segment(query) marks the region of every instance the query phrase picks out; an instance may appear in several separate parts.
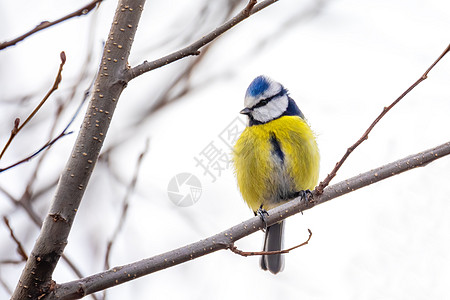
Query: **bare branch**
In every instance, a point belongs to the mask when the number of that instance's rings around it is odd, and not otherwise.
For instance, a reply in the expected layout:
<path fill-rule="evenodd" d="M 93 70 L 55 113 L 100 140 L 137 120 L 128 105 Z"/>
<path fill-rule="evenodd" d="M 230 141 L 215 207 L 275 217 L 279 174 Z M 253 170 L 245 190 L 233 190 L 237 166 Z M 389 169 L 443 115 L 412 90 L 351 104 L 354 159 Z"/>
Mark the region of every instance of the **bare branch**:
<path fill-rule="evenodd" d="M 126 218 L 128 210 L 129 204 L 129 198 L 134 192 L 138 177 L 139 172 L 143 159 L 148 151 L 149 139 L 147 139 L 145 145 L 144 149 L 138 157 L 133 177 L 127 189 L 122 205 L 122 212 L 118 223 L 113 235 L 107 244 L 107 250 L 106 250 L 104 267 L 106 270 L 110 268 L 109 260 L 110 254 L 112 250 L 113 244 L 124 225 Z M 103 299 L 106 299 L 106 288 L 103 292 Z"/>
<path fill-rule="evenodd" d="M 146 61 L 139 65 L 128 70 L 124 75 L 123 81 L 127 82 L 147 72 L 161 67 L 186 57 L 200 54 L 199 49 L 200 49 L 217 38 L 222 34 L 249 17 L 251 15 L 278 1 L 279 0 L 266 0 L 256 5 L 257 1 L 253 0 L 250 0 L 247 6 L 233 18 L 217 28 L 197 41 L 186 47 L 154 61 L 150 62 Z"/>
<path fill-rule="evenodd" d="M 133 177 L 127 189 L 122 205 L 122 212 L 119 221 L 115 230 L 111 238 L 107 244 L 107 248 L 105 256 L 105 262 L 104 266 L 106 270 L 110 268 L 109 261 L 110 252 L 111 252 L 113 244 L 121 230 L 125 222 L 129 205 L 129 198 L 134 191 L 137 181 L 139 172 L 143 159 L 147 153 L 149 144 L 149 140 L 147 139 L 144 149 L 138 157 L 136 164 L 136 166 Z"/>
<path fill-rule="evenodd" d="M 0 173 L 30 160 L 46 149 L 50 148 L 54 143 L 60 139 L 65 136 L 73 133 L 72 131 L 68 132 L 67 131 L 78 115 L 87 99 L 90 94 L 89 92 L 90 88 L 90 87 L 85 91 L 84 96 L 77 109 L 73 115 L 71 119 L 63 130 L 58 136 L 53 139 L 50 140 L 39 149 L 32 154 L 21 160 L 9 166 L 4 168 L 0 168 Z M 31 182 L 26 186 L 28 190 L 31 183 Z M 56 119 L 55 121 L 55 126 L 56 124 Z"/>
<path fill-rule="evenodd" d="M 67 20 L 71 18 L 79 16 L 86 15 L 104 0 L 95 0 L 90 3 L 86 5 L 78 10 L 52 22 L 46 21 L 42 22 L 34 28 L 26 33 L 10 41 L 6 41 L 0 44 L 0 50 L 14 45 L 28 37 L 39 31 L 47 28 Z"/>
<path fill-rule="evenodd" d="M 62 71 L 66 61 L 66 56 L 64 51 L 63 50 L 60 54 L 60 56 L 61 62 L 54 82 L 51 88 L 44 97 L 38 105 L 21 125 L 18 129 L 17 131 L 20 131 L 34 116 L 42 106 L 47 100 L 53 92 L 57 90 L 62 79 Z"/>
<path fill-rule="evenodd" d="M 67 108 L 68 104 L 74 100 L 76 93 L 81 85 L 83 81 L 88 75 L 88 67 L 92 59 L 94 46 L 92 45 L 93 33 L 95 31 L 90 31 L 87 48 L 87 52 L 85 62 L 81 64 L 83 66 L 77 81 L 72 86 L 70 94 L 65 101 L 61 102 L 57 107 L 55 116 L 50 130 L 48 139 L 51 140 L 57 128 L 58 121 L 62 118 L 62 112 Z M 40 167 L 44 160 L 48 152 L 44 152 L 40 157 L 34 168 L 33 174 L 31 175 L 22 197 L 20 201 L 24 201 L 28 194 L 31 198 L 26 200 L 31 201 L 39 197 L 40 194 L 48 190 L 48 186 L 43 188 L 39 192 L 31 193 L 32 187 L 36 180 L 38 171 L 40 170 Z M 82 107 L 86 101 L 89 95 L 95 79 L 92 79 L 89 87 L 85 90 L 83 99 L 82 100 L 69 123 L 66 127 L 64 131 L 68 129 L 75 119 Z M 52 187 L 56 186 L 57 182 L 55 183 L 51 182 L 50 185 Z M 95 22 L 97 18 L 92 18 L 91 21 Z"/>
<path fill-rule="evenodd" d="M 0 155 L 0 160 L 14 138 L 26 124 L 30 121 L 43 105 L 54 91 L 56 91 L 62 79 L 61 72 L 62 74 L 63 67 L 66 61 L 66 56 L 63 50 L 60 54 L 61 61 L 58 72 L 52 87 L 37 106 L 31 113 L 23 123 L 19 127 L 20 119 L 16 118 L 14 122 L 14 126 L 10 136 Z"/>
<path fill-rule="evenodd" d="M 0 192 L 4 193 L 14 204 L 22 207 L 29 216 L 35 225 L 41 228 L 42 222 L 40 218 L 32 208 L 31 202 L 27 201 L 17 200 L 10 194 L 4 189 L 0 185 Z M 83 278 L 84 276 L 78 268 L 72 261 L 72 260 L 63 253 L 62 258 L 78 278 Z M 0 260 L 0 264 L 20 264 L 24 262 L 24 260 Z M 90 296 L 94 299 L 98 298 L 93 294 Z M 8 293 L 12 295 L 12 292 Z"/>
<path fill-rule="evenodd" d="M 30 160 L 46 149 L 50 147 L 61 138 L 67 135 L 69 135 L 73 133 L 72 131 L 70 132 L 63 132 L 59 135 L 53 139 L 44 144 L 42 147 L 30 155 L 23 159 L 11 165 L 4 168 L 0 168 L 0 173 L 1 173 L 10 169 Z"/>
<path fill-rule="evenodd" d="M 336 175 L 338 171 L 348 157 L 363 141 L 368 139 L 368 135 L 375 126 L 387 113 L 390 110 L 411 91 L 418 85 L 427 78 L 428 74 L 432 69 L 450 50 L 450 43 L 444 51 L 417 81 L 413 84 L 404 92 L 389 106 L 384 108 L 380 115 L 376 118 L 366 131 L 356 143 L 349 147 L 344 155 L 331 172 L 316 188 L 316 192 L 320 194 L 324 189 Z"/>
<path fill-rule="evenodd" d="M 24 262 L 25 261 L 21 259 L 19 260 L 6 259 L 4 260 L 0 260 L 0 265 L 7 264 L 17 265 L 18 264 L 23 264 Z"/>
<path fill-rule="evenodd" d="M 29 202 L 31 199 L 31 195 L 33 194 L 32 190 L 33 186 L 36 181 L 38 173 L 45 158 L 47 153 L 50 153 L 46 150 L 40 157 L 35 166 L 31 176 L 30 177 L 20 200 L 21 201 Z M 57 107 L 55 116 L 52 122 L 53 123 L 50 130 L 49 135 L 49 140 L 51 140 L 56 129 L 59 119 L 61 118 L 64 107 L 64 103 L 62 102 L 63 103 L 58 103 L 58 107 Z M 56 184 L 52 185 L 55 186 Z"/>
<path fill-rule="evenodd" d="M 0 285 L 6 290 L 8 294 L 12 294 L 12 291 L 7 284 L 3 279 L 3 278 L 0 277 Z"/>
<path fill-rule="evenodd" d="M 236 241 L 257 231 L 264 227 L 260 217 L 257 216 L 208 238 L 174 250 L 129 264 L 121 266 L 77 280 L 57 285 L 53 291 L 44 299 L 49 300 L 79 299 L 85 296 L 135 279 L 194 259 L 213 252 L 234 247 Z M 439 146 L 407 157 L 343 181 L 327 188 L 320 194 L 314 191 L 312 201 L 305 201 L 300 197 L 294 199 L 269 211 L 266 221 L 268 226 L 315 206 L 363 187 L 412 169 L 426 165 L 435 160 L 450 154 L 450 141 Z"/>
<path fill-rule="evenodd" d="M 3 220 L 5 224 L 8 228 L 9 229 L 11 238 L 13 239 L 17 246 L 17 250 L 18 254 L 22 257 L 22 261 L 26 261 L 28 258 L 28 257 L 21 243 L 16 237 L 13 230 L 10 225 L 9 222 L 8 218 L 5 216 L 3 216 Z"/>
<path fill-rule="evenodd" d="M 251 256 L 271 255 L 280 254 L 284 254 L 288 253 L 293 250 L 308 244 L 312 236 L 312 233 L 310 229 L 308 229 L 309 235 L 308 239 L 304 242 L 293 247 L 287 249 L 275 251 L 256 251 L 248 252 L 240 250 L 235 246 L 233 244 L 233 246 L 229 248 L 233 253 L 246 257 Z"/>

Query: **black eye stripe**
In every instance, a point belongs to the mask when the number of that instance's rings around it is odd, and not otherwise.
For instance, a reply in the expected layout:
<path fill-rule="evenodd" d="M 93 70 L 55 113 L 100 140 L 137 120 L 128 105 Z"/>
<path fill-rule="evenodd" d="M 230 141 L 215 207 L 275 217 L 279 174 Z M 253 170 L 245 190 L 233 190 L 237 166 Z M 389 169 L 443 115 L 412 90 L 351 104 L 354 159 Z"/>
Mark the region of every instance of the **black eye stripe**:
<path fill-rule="evenodd" d="M 277 97 L 283 96 L 285 94 L 285 90 L 284 89 L 280 89 L 282 90 L 277 94 L 265 99 L 260 100 L 260 101 L 251 108 L 251 110 L 261 107 L 265 105 L 273 99 Z"/>

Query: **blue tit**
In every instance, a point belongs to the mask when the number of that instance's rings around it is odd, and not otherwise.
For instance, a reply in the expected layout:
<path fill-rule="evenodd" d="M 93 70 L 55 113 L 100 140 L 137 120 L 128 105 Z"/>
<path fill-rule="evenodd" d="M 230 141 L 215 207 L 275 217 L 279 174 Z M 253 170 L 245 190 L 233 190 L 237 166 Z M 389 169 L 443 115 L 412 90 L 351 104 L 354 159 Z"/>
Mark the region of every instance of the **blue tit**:
<path fill-rule="evenodd" d="M 242 133 L 234 146 L 233 155 L 233 162 L 239 188 L 244 200 L 256 215 L 259 209 L 269 210 L 292 199 L 302 191 L 312 189 L 316 186 L 318 180 L 320 156 L 314 133 L 310 128 L 303 114 L 287 91 L 280 83 L 276 82 L 265 76 L 259 76 L 252 81 L 246 92 L 244 103 L 245 107 L 240 113 L 248 115 L 248 125 Z M 263 251 L 274 251 L 281 250 L 283 245 L 283 233 L 284 221 L 269 226 L 266 230 Z M 274 255 L 263 255 L 260 262 L 261 268 L 275 274 L 284 269 L 284 257 L 280 254 Z"/>

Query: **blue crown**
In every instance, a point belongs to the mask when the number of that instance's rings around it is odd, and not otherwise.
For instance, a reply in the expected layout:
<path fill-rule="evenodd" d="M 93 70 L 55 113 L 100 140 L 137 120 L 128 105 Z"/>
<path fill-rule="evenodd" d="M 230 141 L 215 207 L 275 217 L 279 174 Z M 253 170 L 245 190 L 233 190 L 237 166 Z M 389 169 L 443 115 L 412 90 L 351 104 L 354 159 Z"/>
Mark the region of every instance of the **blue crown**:
<path fill-rule="evenodd" d="M 246 93 L 247 96 L 257 97 L 257 96 L 262 94 L 268 89 L 270 84 L 270 79 L 267 77 L 262 75 L 257 77 L 252 81 L 247 90 Z"/>

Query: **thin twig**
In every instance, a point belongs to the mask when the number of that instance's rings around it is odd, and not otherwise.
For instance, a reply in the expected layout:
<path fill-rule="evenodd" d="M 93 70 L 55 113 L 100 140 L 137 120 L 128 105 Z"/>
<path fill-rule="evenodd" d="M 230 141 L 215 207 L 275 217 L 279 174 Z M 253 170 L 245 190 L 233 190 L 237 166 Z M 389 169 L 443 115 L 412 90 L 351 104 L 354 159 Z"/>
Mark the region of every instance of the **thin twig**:
<path fill-rule="evenodd" d="M 50 153 L 46 150 L 40 157 L 37 162 L 25 188 L 23 193 L 22 196 L 19 201 L 22 201 L 27 203 L 31 202 L 33 193 L 32 191 L 34 183 L 36 182 L 37 176 L 38 173 L 45 158 L 47 153 Z M 50 130 L 49 134 L 48 139 L 51 140 L 53 135 L 56 130 L 59 119 L 62 117 L 62 113 L 64 109 L 64 103 L 59 103 L 58 107 L 57 107 L 55 116 L 52 122 L 53 123 Z"/>
<path fill-rule="evenodd" d="M 323 193 L 324 188 L 328 186 L 331 180 L 336 176 L 337 172 L 351 153 L 360 145 L 363 141 L 368 139 L 368 135 L 375 126 L 387 113 L 389 111 L 401 100 L 411 91 L 418 85 L 428 77 L 428 74 L 433 68 L 450 50 L 450 43 L 439 57 L 435 60 L 432 64 L 420 78 L 415 82 L 405 91 L 389 106 L 384 108 L 380 115 L 376 118 L 366 131 L 356 143 L 349 147 L 344 155 L 341 159 L 335 166 L 333 170 L 328 174 L 324 181 L 320 182 L 320 184 L 315 189 L 318 194 Z"/>
<path fill-rule="evenodd" d="M 60 54 L 60 56 L 61 62 L 54 82 L 51 88 L 44 97 L 38 105 L 27 118 L 20 126 L 17 131 L 20 131 L 34 116 L 42 106 L 47 100 L 53 92 L 57 90 L 62 79 L 62 71 L 66 61 L 66 56 L 64 51 L 63 50 Z"/>
<path fill-rule="evenodd" d="M 11 132 L 9 139 L 0 154 L 0 160 L 14 138 L 20 131 L 34 116 L 39 110 L 42 106 L 47 100 L 53 92 L 57 90 L 62 78 L 61 72 L 62 74 L 63 67 L 66 61 L 66 56 L 63 50 L 60 54 L 61 61 L 58 72 L 52 87 L 47 93 L 38 105 L 31 113 L 23 123 L 19 127 L 20 119 L 16 118 L 14 122 L 14 126 Z"/>
<path fill-rule="evenodd" d="M 71 119 L 61 133 L 56 137 L 52 140 L 49 141 L 45 144 L 38 150 L 34 152 L 34 153 L 23 159 L 9 166 L 4 168 L 0 168 L 0 173 L 23 163 L 30 160 L 40 153 L 44 150 L 51 147 L 54 143 L 63 137 L 67 135 L 69 135 L 73 133 L 73 131 L 67 132 L 68 128 L 69 128 L 76 118 L 87 99 L 90 94 L 90 90 L 93 84 L 92 82 L 90 86 L 86 91 L 85 90 L 84 96 L 77 109 L 73 115 Z"/>
<path fill-rule="evenodd" d="M 309 235 L 308 239 L 304 242 L 300 244 L 290 248 L 282 250 L 274 251 L 264 251 L 248 252 L 240 250 L 233 244 L 229 249 L 236 254 L 246 257 L 251 256 L 271 255 L 280 254 L 284 254 L 288 253 L 293 250 L 308 244 L 312 236 L 312 233 L 310 229 L 308 229 Z"/>
<path fill-rule="evenodd" d="M 13 239 L 17 246 L 17 250 L 18 254 L 22 257 L 22 262 L 26 261 L 28 258 L 28 257 L 21 243 L 16 237 L 13 230 L 10 225 L 9 222 L 8 218 L 5 216 L 3 216 L 3 220 L 5 224 L 8 228 L 9 229 L 11 238 Z"/>
<path fill-rule="evenodd" d="M 6 290 L 7 294 L 10 294 L 8 295 L 12 294 L 12 291 L 5 281 L 4 281 L 2 277 L 0 277 L 0 285 Z"/>
<path fill-rule="evenodd" d="M 104 266 L 105 270 L 110 268 L 109 260 L 111 251 L 112 251 L 113 244 L 122 229 L 125 222 L 128 210 L 129 204 L 129 198 L 133 193 L 135 189 L 139 173 L 140 168 L 143 160 L 148 151 L 149 143 L 149 139 L 147 139 L 143 150 L 138 157 L 133 177 L 127 189 L 122 205 L 122 212 L 119 221 L 111 238 L 107 244 L 107 250 L 106 250 Z M 103 292 L 103 299 L 106 299 L 106 289 Z"/>
<path fill-rule="evenodd" d="M 23 259 L 17 260 L 10 259 L 6 259 L 4 260 L 0 260 L 0 265 L 10 264 L 13 265 L 23 264 L 24 263 Z"/>
<path fill-rule="evenodd" d="M 104 268 L 109 269 L 110 267 L 109 263 L 109 259 L 113 244 L 124 225 L 126 218 L 129 205 L 129 198 L 134 191 L 137 181 L 140 168 L 144 157 L 148 150 L 149 140 L 147 139 L 143 150 L 138 157 L 133 177 L 128 187 L 124 198 L 122 204 L 122 210 L 120 218 L 115 230 L 111 238 L 107 244 L 107 251 L 106 249 Z"/>
<path fill-rule="evenodd" d="M 62 116 L 62 113 L 66 108 L 74 99 L 77 92 L 83 81 L 88 75 L 88 67 L 91 62 L 93 54 L 93 30 L 91 30 L 89 35 L 87 49 L 87 53 L 85 61 L 82 65 L 83 67 L 81 71 L 77 81 L 73 84 L 71 92 L 66 101 L 62 102 L 59 106 L 56 112 L 52 127 L 49 134 L 49 139 L 51 139 L 56 129 L 59 120 Z M 42 188 L 37 192 L 31 193 L 32 187 L 37 177 L 38 172 L 42 163 L 46 156 L 45 154 L 49 152 L 44 152 L 35 166 L 34 171 L 28 183 L 23 196 L 21 197 L 20 201 L 25 201 L 25 197 L 28 195 L 31 197 L 27 200 L 31 202 L 38 198 L 42 193 L 46 192 L 50 188 L 56 186 L 57 182 L 52 182 L 46 187 Z M 85 90 L 83 98 L 72 118 L 69 124 L 71 124 L 80 111 L 81 106 L 83 106 L 89 95 L 91 89 L 93 85 L 94 80 L 93 78 L 88 88 Z M 92 23 L 92 27 L 96 27 L 94 22 L 98 19 L 94 17 L 95 18 L 91 18 Z"/>
<path fill-rule="evenodd" d="M 199 49 L 205 46 L 236 25 L 246 19 L 251 15 L 272 4 L 279 0 L 267 0 L 255 5 L 258 2 L 254 0 L 250 0 L 245 8 L 234 17 L 200 39 L 188 46 L 182 49 L 151 62 L 145 61 L 141 64 L 128 70 L 124 75 L 123 81 L 127 82 L 147 72 L 161 67 L 188 56 L 199 55 L 200 53 Z"/>
<path fill-rule="evenodd" d="M 17 200 L 10 194 L 4 189 L 0 185 L 0 192 L 4 193 L 14 204 L 20 206 L 24 209 L 31 219 L 36 226 L 41 227 L 42 221 L 38 215 L 33 209 L 31 203 L 26 203 L 22 201 Z M 71 259 L 67 257 L 68 256 L 63 253 L 62 258 L 78 278 L 83 278 L 83 274 L 81 272 Z M 0 260 L 0 264 L 19 264 L 25 262 L 22 260 Z M 93 294 L 90 296 L 95 300 L 98 298 Z"/>
<path fill-rule="evenodd" d="M 6 41 L 0 44 L 0 50 L 12 46 L 30 36 L 39 31 L 47 28 L 67 20 L 71 18 L 79 16 L 86 15 L 104 0 L 94 0 L 76 11 L 65 16 L 61 18 L 51 22 L 47 21 L 44 21 L 37 25 L 36 27 L 22 35 L 10 41 Z"/>
<path fill-rule="evenodd" d="M 41 148 L 25 158 L 11 165 L 4 168 L 0 168 L 0 173 L 1 173 L 19 165 L 30 160 L 36 156 L 44 150 L 50 147 L 57 141 L 61 138 L 67 135 L 69 135 L 73 133 L 73 131 L 69 131 L 71 132 L 63 132 L 53 139 L 54 140 L 49 141 L 42 146 Z"/>

